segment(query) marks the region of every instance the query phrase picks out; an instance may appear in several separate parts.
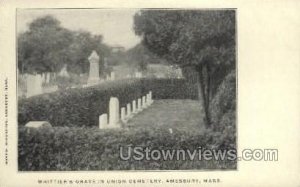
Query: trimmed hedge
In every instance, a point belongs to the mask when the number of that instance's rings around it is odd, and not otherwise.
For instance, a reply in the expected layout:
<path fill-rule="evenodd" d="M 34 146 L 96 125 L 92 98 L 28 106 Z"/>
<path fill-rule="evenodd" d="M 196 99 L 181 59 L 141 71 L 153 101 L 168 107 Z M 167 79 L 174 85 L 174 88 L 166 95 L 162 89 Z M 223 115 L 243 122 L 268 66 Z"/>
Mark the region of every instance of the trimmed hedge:
<path fill-rule="evenodd" d="M 108 112 L 109 101 L 110 97 L 118 97 L 120 103 L 120 107 L 122 107 L 152 90 L 154 100 L 155 99 L 197 99 L 197 94 L 196 87 L 182 79 L 127 79 L 125 80 L 119 80 L 100 84 L 96 86 L 84 88 L 78 88 L 65 90 L 33 97 L 26 99 L 21 99 L 18 103 L 18 122 L 20 127 L 30 121 L 48 121 L 54 126 L 75 126 L 79 127 L 84 126 L 98 126 L 98 116 Z"/>
<path fill-rule="evenodd" d="M 19 127 L 18 160 L 18 166 L 20 171 L 63 171 L 86 170 L 120 170 L 145 169 L 149 170 L 164 169 L 172 170 L 185 169 L 236 169 L 236 160 L 212 160 L 208 161 L 198 160 L 160 160 L 143 160 L 139 161 L 131 159 L 125 161 L 120 159 L 120 150 L 119 146 L 126 148 L 129 146 L 140 146 L 146 148 L 160 150 L 168 150 L 172 149 L 179 150 L 184 150 L 188 149 L 191 151 L 199 148 L 210 149 L 223 150 L 231 148 L 232 142 L 228 142 L 225 134 L 218 134 L 211 131 L 200 131 L 191 129 L 184 131 L 174 130 L 171 135 L 167 129 L 162 127 L 144 126 L 128 129 L 100 130 L 96 127 L 88 128 L 70 127 L 55 127 L 51 130 L 47 129 L 35 130 L 29 130 L 24 127 Z M 125 148 L 125 156 L 127 151 Z"/>
<path fill-rule="evenodd" d="M 142 84 L 145 90 L 146 89 L 152 90 L 154 99 L 198 99 L 197 88 L 195 83 L 190 83 L 184 79 L 144 79 Z"/>
<path fill-rule="evenodd" d="M 223 128 L 227 126 L 231 126 L 235 127 L 235 123 L 236 103 L 236 75 L 235 71 L 231 71 L 225 78 L 219 87 L 216 94 L 213 99 L 212 102 L 211 110 L 213 122 L 215 127 L 218 128 Z"/>

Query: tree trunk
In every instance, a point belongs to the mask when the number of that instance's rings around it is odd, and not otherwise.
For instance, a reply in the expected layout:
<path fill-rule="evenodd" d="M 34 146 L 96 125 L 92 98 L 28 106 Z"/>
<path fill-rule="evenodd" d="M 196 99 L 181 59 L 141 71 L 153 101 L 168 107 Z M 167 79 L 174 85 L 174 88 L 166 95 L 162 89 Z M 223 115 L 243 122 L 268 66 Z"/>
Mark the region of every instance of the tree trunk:
<path fill-rule="evenodd" d="M 205 127 L 208 128 L 211 126 L 210 114 L 209 109 L 209 97 L 206 95 L 210 93 L 205 92 L 209 90 L 206 90 L 207 85 L 209 87 L 206 83 L 206 86 L 205 83 L 206 81 L 204 80 L 203 71 L 202 67 L 197 70 L 198 72 L 197 82 L 198 94 L 198 98 L 204 112 L 204 119 Z"/>

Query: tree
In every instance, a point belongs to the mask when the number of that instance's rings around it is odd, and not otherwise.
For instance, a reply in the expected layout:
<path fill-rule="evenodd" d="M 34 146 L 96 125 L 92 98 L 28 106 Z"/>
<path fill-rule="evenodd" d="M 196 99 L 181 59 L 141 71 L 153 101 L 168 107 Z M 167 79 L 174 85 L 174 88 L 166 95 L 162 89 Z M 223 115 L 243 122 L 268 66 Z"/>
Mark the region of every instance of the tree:
<path fill-rule="evenodd" d="M 134 29 L 136 34 L 142 37 L 142 43 L 152 52 L 183 68 L 190 67 L 197 73 L 197 82 L 199 99 L 205 114 L 205 123 L 207 127 L 211 127 L 210 106 L 213 86 L 217 84 L 218 80 L 214 77 L 219 77 L 219 79 L 223 79 L 226 73 L 220 77 L 220 72 L 227 72 L 224 70 L 231 69 L 235 66 L 235 11 L 231 10 L 213 10 L 209 11 L 187 10 L 144 10 L 137 13 L 134 17 Z"/>
<path fill-rule="evenodd" d="M 71 31 L 60 26 L 60 22 L 52 16 L 45 16 L 36 19 L 30 23 L 28 32 L 19 34 L 18 39 L 18 66 L 21 73 L 32 73 L 55 72 L 61 71 L 62 66 L 67 65 L 68 72 L 79 74 L 88 72 L 89 68 L 89 63 L 88 58 L 92 51 L 96 50 L 100 57 L 100 63 L 99 74 L 103 73 L 104 69 L 104 57 L 110 55 L 110 48 L 102 42 L 103 39 L 101 35 L 93 35 L 89 32 L 85 31 Z"/>
<path fill-rule="evenodd" d="M 89 68 L 89 63 L 88 58 L 94 49 L 98 54 L 100 58 L 99 63 L 100 63 L 99 74 L 103 73 L 104 61 L 104 57 L 106 57 L 110 55 L 110 51 L 109 47 L 102 43 L 103 39 L 101 35 L 92 35 L 90 32 L 86 31 L 73 31 L 73 36 L 74 38 L 72 43 L 69 47 L 68 52 L 68 56 L 70 56 L 70 61 L 68 65 L 68 71 L 76 74 L 88 72 Z"/>
<path fill-rule="evenodd" d="M 69 46 L 72 42 L 73 39 L 71 31 L 68 30 L 60 26 L 60 22 L 56 19 L 51 16 L 46 16 L 35 19 L 29 26 L 29 31 L 26 32 L 19 35 L 18 40 L 18 66 L 21 73 L 36 73 L 51 72 L 55 72 L 59 71 L 62 67 L 64 63 L 70 60 L 66 54 Z"/>
<path fill-rule="evenodd" d="M 148 50 L 143 44 L 139 43 L 137 45 L 127 51 L 128 62 L 129 64 L 130 65 L 136 68 L 140 71 L 143 71 L 147 69 L 147 66 L 148 64 L 159 63 L 161 59 L 156 55 Z"/>

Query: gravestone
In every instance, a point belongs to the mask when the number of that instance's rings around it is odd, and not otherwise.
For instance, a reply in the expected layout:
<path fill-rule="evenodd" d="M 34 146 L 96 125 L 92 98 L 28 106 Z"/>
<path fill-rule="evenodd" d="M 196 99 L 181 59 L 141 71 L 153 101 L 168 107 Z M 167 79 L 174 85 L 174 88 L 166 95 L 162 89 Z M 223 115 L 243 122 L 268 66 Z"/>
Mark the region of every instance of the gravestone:
<path fill-rule="evenodd" d="M 127 113 L 126 117 L 129 118 L 131 118 L 131 106 L 129 102 L 126 106 L 127 108 Z"/>
<path fill-rule="evenodd" d="M 109 81 L 110 80 L 110 76 L 108 75 L 106 75 L 106 81 Z"/>
<path fill-rule="evenodd" d="M 115 72 L 111 72 L 110 80 L 115 80 Z"/>
<path fill-rule="evenodd" d="M 59 76 L 64 77 L 69 77 L 69 73 L 67 71 L 67 65 L 64 65 L 64 66 L 59 73 Z"/>
<path fill-rule="evenodd" d="M 26 97 L 30 97 L 36 95 L 38 95 L 43 93 L 42 86 L 42 76 L 38 74 L 35 75 L 31 74 L 27 74 L 26 83 L 27 88 L 27 92 Z"/>
<path fill-rule="evenodd" d="M 140 97 L 138 100 L 138 104 L 137 111 L 142 111 L 142 99 Z"/>
<path fill-rule="evenodd" d="M 137 113 L 136 104 L 136 100 L 133 100 L 132 105 L 132 113 Z"/>
<path fill-rule="evenodd" d="M 44 82 L 49 83 L 50 81 L 50 73 L 46 73 L 45 77 L 46 75 L 46 81 Z"/>
<path fill-rule="evenodd" d="M 46 74 L 44 73 L 42 73 L 42 83 L 45 83 L 46 81 Z"/>
<path fill-rule="evenodd" d="M 89 57 L 88 59 L 90 63 L 89 74 L 88 80 L 87 83 L 88 85 L 92 85 L 96 84 L 100 82 L 99 71 L 99 57 L 97 53 L 95 52 L 97 51 L 93 51 Z"/>
<path fill-rule="evenodd" d="M 110 98 L 109 107 L 109 128 L 116 128 L 120 127 L 119 118 L 119 102 L 118 98 L 114 97 L 112 97 Z"/>
<path fill-rule="evenodd" d="M 126 116 L 126 111 L 125 107 L 122 107 L 121 110 L 121 118 L 122 122 L 123 122 L 127 121 L 125 120 Z"/>
<path fill-rule="evenodd" d="M 142 73 L 140 72 L 135 72 L 135 77 L 138 78 L 142 78 Z"/>
<path fill-rule="evenodd" d="M 41 128 L 50 128 L 52 127 L 50 123 L 46 121 L 32 121 L 28 122 L 25 126 L 25 127 L 30 128 L 38 129 Z"/>
<path fill-rule="evenodd" d="M 104 129 L 107 128 L 108 124 L 107 121 L 108 117 L 106 113 L 99 116 L 99 127 L 100 129 Z"/>
<path fill-rule="evenodd" d="M 147 108 L 146 97 L 144 95 L 142 98 L 142 108 Z"/>
<path fill-rule="evenodd" d="M 149 99 L 151 105 L 153 102 L 152 95 L 152 91 L 150 91 L 149 94 Z"/>
<path fill-rule="evenodd" d="M 146 102 L 147 106 L 150 106 L 151 105 L 150 100 L 150 96 L 149 92 L 146 96 Z"/>

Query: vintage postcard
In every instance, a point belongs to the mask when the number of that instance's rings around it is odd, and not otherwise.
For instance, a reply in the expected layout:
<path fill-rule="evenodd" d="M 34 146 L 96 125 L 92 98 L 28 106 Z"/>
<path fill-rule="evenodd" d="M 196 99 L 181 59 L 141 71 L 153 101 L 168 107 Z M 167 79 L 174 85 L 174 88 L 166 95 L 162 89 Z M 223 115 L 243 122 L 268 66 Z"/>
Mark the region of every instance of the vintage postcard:
<path fill-rule="evenodd" d="M 257 1 L 199 2 L 195 1 L 162 3 L 157 1 L 144 2 L 136 1 L 87 1 L 89 3 L 60 1 L 46 2 L 2 1 L 0 5 L 1 112 L 1 166 L 0 187 L 25 186 L 196 186 L 300 186 L 300 179 L 300 115 L 300 26 L 299 1 L 285 1 L 263 2 Z"/>

